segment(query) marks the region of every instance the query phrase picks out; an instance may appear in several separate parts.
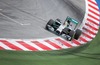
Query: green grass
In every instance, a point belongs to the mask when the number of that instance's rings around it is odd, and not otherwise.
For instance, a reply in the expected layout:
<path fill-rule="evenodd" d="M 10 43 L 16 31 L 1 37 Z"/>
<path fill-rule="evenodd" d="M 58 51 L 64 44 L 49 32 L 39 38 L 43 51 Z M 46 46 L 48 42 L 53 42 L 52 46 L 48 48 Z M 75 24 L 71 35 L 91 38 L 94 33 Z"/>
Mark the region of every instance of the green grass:
<path fill-rule="evenodd" d="M 32 52 L 16 51 L 0 51 L 0 65 L 100 65 L 100 42 L 99 44 L 100 40 L 100 29 L 99 32 L 96 37 L 93 41 L 87 44 L 76 48 L 64 50 L 56 51 L 49 51 L 47 52 L 48 51 L 42 52 Z"/>

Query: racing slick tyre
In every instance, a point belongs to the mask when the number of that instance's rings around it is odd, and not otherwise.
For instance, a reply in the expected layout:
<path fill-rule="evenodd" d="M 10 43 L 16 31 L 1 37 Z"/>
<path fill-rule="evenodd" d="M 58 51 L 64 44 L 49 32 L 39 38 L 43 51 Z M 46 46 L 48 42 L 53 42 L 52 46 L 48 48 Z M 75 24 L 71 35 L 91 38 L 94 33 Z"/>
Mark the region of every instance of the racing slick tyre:
<path fill-rule="evenodd" d="M 66 34 L 67 35 L 69 31 L 69 29 L 68 28 L 64 28 L 61 33 L 62 34 Z"/>
<path fill-rule="evenodd" d="M 74 38 L 75 32 L 74 30 L 71 30 L 69 34 L 70 38 L 71 39 L 67 39 L 70 41 Z"/>
<path fill-rule="evenodd" d="M 46 25 L 47 26 L 45 27 L 48 31 L 49 29 L 48 25 L 51 26 L 52 26 L 52 25 L 54 22 L 51 18 Z"/>
<path fill-rule="evenodd" d="M 77 29 L 75 34 L 74 39 L 78 40 L 82 32 L 80 29 Z"/>
<path fill-rule="evenodd" d="M 60 22 L 61 22 L 61 21 L 58 17 L 56 20 Z"/>
<path fill-rule="evenodd" d="M 56 34 L 59 35 L 61 35 L 60 31 L 56 30 Z"/>

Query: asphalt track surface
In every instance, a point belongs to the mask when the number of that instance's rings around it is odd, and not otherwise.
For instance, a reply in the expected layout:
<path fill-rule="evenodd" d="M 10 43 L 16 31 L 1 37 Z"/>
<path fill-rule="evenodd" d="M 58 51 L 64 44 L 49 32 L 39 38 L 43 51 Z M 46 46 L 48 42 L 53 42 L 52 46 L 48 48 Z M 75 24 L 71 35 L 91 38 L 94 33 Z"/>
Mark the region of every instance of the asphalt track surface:
<path fill-rule="evenodd" d="M 53 19 L 60 18 L 63 22 L 67 16 L 69 16 L 75 19 L 81 23 L 79 24 L 81 24 L 85 14 L 85 1 L 83 0 L 78 0 L 80 1 L 76 0 L 0 0 L 0 38 L 4 38 L 21 39 L 32 39 L 43 38 L 52 37 L 56 36 L 56 35 L 44 29 L 46 24 L 47 23 L 49 19 Z"/>

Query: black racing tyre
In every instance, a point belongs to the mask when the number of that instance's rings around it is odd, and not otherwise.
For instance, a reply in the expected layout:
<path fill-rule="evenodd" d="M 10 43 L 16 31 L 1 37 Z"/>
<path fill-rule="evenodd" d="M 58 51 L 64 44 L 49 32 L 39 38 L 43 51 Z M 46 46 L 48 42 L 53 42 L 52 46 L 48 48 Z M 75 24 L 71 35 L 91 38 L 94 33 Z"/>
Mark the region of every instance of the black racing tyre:
<path fill-rule="evenodd" d="M 56 30 L 57 35 L 60 35 L 60 31 Z"/>
<path fill-rule="evenodd" d="M 78 40 L 82 32 L 80 29 L 77 29 L 75 34 L 74 39 Z"/>
<path fill-rule="evenodd" d="M 70 38 L 71 37 L 69 41 L 70 41 L 74 38 L 75 32 L 74 30 L 71 30 L 69 34 Z"/>
<path fill-rule="evenodd" d="M 62 34 L 66 34 L 67 35 L 69 31 L 69 29 L 68 28 L 64 28 L 61 33 Z"/>
<path fill-rule="evenodd" d="M 58 17 L 56 20 L 60 22 L 61 22 L 61 21 Z"/>
<path fill-rule="evenodd" d="M 47 24 L 48 25 L 52 25 L 54 22 L 54 20 L 50 19 Z"/>
<path fill-rule="evenodd" d="M 51 18 L 46 25 L 45 29 L 46 28 L 48 31 L 48 25 L 52 26 L 52 25 L 54 22 Z"/>

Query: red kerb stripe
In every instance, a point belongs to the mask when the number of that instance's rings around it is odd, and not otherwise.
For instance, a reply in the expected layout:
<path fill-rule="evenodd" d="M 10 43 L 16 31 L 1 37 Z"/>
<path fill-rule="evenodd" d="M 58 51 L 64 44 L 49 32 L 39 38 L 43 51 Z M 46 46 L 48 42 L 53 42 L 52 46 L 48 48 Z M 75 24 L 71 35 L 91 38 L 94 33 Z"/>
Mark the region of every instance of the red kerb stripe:
<path fill-rule="evenodd" d="M 80 42 L 74 39 L 73 38 L 72 42 L 78 45 L 81 45 Z"/>
<path fill-rule="evenodd" d="M 26 43 L 22 41 L 15 41 L 17 42 L 25 47 L 30 50 L 36 51 L 39 50 L 35 48 L 30 45 L 29 45 Z"/>
<path fill-rule="evenodd" d="M 56 44 L 55 43 L 50 41 L 51 40 L 45 40 L 45 42 L 46 42 L 58 49 L 61 49 L 61 47 Z"/>
<path fill-rule="evenodd" d="M 93 26 L 87 23 L 84 25 L 88 26 L 94 30 L 96 30 L 97 32 L 98 28 L 96 28 Z"/>
<path fill-rule="evenodd" d="M 98 6 L 97 3 L 93 2 L 92 0 L 88 0 L 88 1 L 97 6 Z"/>
<path fill-rule="evenodd" d="M 95 19 L 95 20 L 99 21 L 99 19 L 94 16 L 90 14 L 87 15 L 90 16 L 90 17 Z"/>
<path fill-rule="evenodd" d="M 52 49 L 39 42 L 37 41 L 30 41 L 35 44 L 41 48 L 45 50 L 52 50 Z"/>
<path fill-rule="evenodd" d="M 96 35 L 96 33 L 84 27 L 82 28 L 91 34 Z"/>
<path fill-rule="evenodd" d="M 99 9 L 95 7 L 91 4 L 88 4 L 90 7 L 98 11 L 99 11 Z"/>
<path fill-rule="evenodd" d="M 91 22 L 96 25 L 99 26 L 99 24 L 92 20 L 88 18 L 86 19 L 90 22 Z"/>
<path fill-rule="evenodd" d="M 0 50 L 4 50 L 4 48 L 0 46 Z"/>
<path fill-rule="evenodd" d="M 56 40 L 60 42 L 66 46 L 71 48 L 72 46 L 72 44 L 71 46 L 69 42 L 68 44 L 68 42 L 58 38 Z"/>
<path fill-rule="evenodd" d="M 93 39 L 93 37 L 83 32 L 82 33 L 83 35 L 91 39 Z"/>
<path fill-rule="evenodd" d="M 15 50 L 22 50 L 22 49 L 16 46 L 5 40 L 0 40 L 0 42 L 1 42 L 7 46 Z"/>
<path fill-rule="evenodd" d="M 89 42 L 87 40 L 82 37 L 79 38 L 84 42 Z"/>
<path fill-rule="evenodd" d="M 99 18 L 100 15 L 100 14 L 99 14 L 94 11 L 90 9 L 89 8 L 89 12 L 90 12 L 98 16 Z"/>

